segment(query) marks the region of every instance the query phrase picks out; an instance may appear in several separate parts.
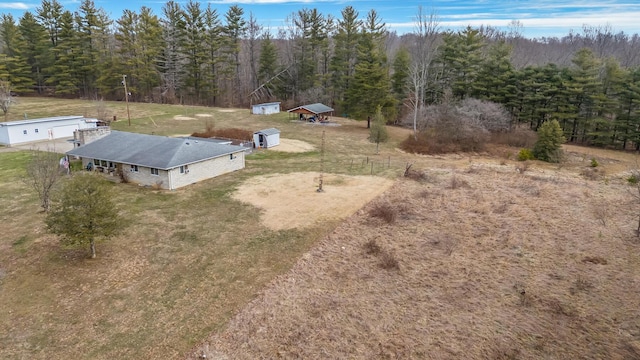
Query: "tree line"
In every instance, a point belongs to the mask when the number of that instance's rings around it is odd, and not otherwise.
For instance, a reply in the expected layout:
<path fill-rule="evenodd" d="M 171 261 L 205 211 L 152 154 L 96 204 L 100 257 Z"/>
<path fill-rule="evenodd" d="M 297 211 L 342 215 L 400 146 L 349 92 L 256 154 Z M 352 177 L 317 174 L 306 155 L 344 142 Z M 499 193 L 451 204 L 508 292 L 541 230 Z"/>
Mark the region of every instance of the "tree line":
<path fill-rule="evenodd" d="M 535 130 L 548 120 L 558 120 L 569 142 L 624 148 L 640 147 L 640 39 L 637 34 L 614 33 L 610 27 L 584 27 L 581 33 L 571 33 L 561 38 L 523 38 L 521 23 L 513 22 L 507 31 L 486 27 L 442 30 L 436 12 L 427 13 L 417 8 L 414 32 L 401 35 L 389 31 L 379 13 L 372 9 L 364 15 L 347 5 L 337 18 L 307 7 L 290 14 L 279 28 L 266 28 L 238 5 L 230 6 L 223 15 L 214 7 L 191 0 L 183 5 L 171 0 L 164 4 L 160 15 L 143 6 L 138 11 L 126 10 L 114 21 L 91 0 L 82 0 L 76 12 L 65 10 L 58 0 L 43 0 L 34 13 L 26 12 L 19 20 L 5 13 L 0 17 L 0 79 L 18 93 L 93 99 L 124 100 L 124 80 L 132 101 L 230 106 L 240 106 L 276 100 L 290 106 L 311 102 L 323 102 L 335 108 L 337 113 L 361 120 L 373 115 L 379 106 L 386 121 L 416 123 L 424 118 L 424 110 L 429 105 L 472 98 L 501 104 L 510 115 L 513 124 L 525 123 Z"/>

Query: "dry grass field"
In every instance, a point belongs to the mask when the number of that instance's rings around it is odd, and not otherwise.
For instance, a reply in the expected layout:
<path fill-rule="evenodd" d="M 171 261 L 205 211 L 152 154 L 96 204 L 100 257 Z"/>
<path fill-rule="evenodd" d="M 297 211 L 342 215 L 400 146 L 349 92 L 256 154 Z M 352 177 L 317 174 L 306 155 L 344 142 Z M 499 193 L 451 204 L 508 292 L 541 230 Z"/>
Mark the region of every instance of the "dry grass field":
<path fill-rule="evenodd" d="M 55 237 L 46 233 L 35 196 L 20 182 L 29 153 L 0 151 L 0 301 L 0 358 L 73 359 L 143 358 L 148 359 L 185 358 L 229 359 L 292 358 L 574 359 L 640 359 L 640 243 L 635 234 L 640 208 L 637 189 L 628 184 L 629 171 L 638 168 L 637 155 L 565 145 L 566 161 L 561 164 L 513 162 L 517 149 L 493 146 L 487 153 L 420 156 L 400 152 L 396 145 L 410 133 L 404 129 L 389 128 L 391 138 L 376 156 L 364 123 L 333 117 L 331 127 L 299 122 L 285 114 L 252 117 L 247 110 L 131 104 L 132 124 L 120 120 L 113 125 L 116 129 L 170 135 L 202 131 L 209 120 L 217 127 L 256 129 L 275 127 L 281 129 L 282 147 L 258 151 L 247 157 L 247 169 L 170 192 L 113 183 L 116 201 L 131 224 L 123 235 L 97 244 L 98 259 L 87 259 L 87 249 L 62 247 Z M 91 113 L 96 105 L 90 102 L 23 98 L 14 113 L 42 108 L 40 116 Z M 106 103 L 106 107 L 123 119 L 123 103 Z M 315 192 L 322 168 L 325 192 Z M 402 177 L 406 165 L 411 163 L 414 177 Z M 600 166 L 589 168 L 592 157 Z"/>

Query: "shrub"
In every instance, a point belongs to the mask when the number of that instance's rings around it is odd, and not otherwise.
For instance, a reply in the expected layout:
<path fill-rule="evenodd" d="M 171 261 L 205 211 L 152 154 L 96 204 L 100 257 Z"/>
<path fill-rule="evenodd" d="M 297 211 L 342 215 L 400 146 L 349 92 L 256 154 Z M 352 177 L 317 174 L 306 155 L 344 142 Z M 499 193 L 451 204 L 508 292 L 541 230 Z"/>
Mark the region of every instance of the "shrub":
<path fill-rule="evenodd" d="M 372 255 L 376 255 L 380 253 L 381 249 L 380 245 L 373 239 L 371 239 L 364 244 L 364 247 L 366 254 Z"/>
<path fill-rule="evenodd" d="M 383 251 L 380 255 L 380 265 L 383 269 L 390 270 L 399 270 L 399 263 L 398 261 L 393 254 L 393 253 L 387 251 Z"/>
<path fill-rule="evenodd" d="M 528 148 L 532 148 L 536 142 L 538 138 L 536 132 L 527 128 L 516 128 L 515 130 L 492 133 L 491 137 L 491 141 L 493 144 L 506 145 L 512 147 Z"/>
<path fill-rule="evenodd" d="M 631 185 L 635 185 L 639 183 L 640 181 L 640 177 L 638 174 L 634 173 L 627 177 L 627 182 Z"/>
<path fill-rule="evenodd" d="M 565 141 L 562 129 L 557 120 L 551 120 L 542 124 L 538 130 L 538 140 L 534 146 L 533 153 L 536 159 L 549 162 L 560 162 L 562 155 L 561 150 L 561 146 Z"/>
<path fill-rule="evenodd" d="M 521 161 L 534 160 L 535 158 L 532 151 L 531 150 L 526 148 L 523 148 L 519 151 L 518 156 L 518 161 Z"/>
<path fill-rule="evenodd" d="M 394 207 L 387 203 L 378 204 L 373 207 L 369 212 L 371 216 L 380 218 L 389 224 L 394 223 L 397 217 L 397 212 Z"/>
<path fill-rule="evenodd" d="M 590 166 L 594 168 L 599 166 L 599 164 L 597 160 L 598 159 L 592 158 L 591 158 Z"/>

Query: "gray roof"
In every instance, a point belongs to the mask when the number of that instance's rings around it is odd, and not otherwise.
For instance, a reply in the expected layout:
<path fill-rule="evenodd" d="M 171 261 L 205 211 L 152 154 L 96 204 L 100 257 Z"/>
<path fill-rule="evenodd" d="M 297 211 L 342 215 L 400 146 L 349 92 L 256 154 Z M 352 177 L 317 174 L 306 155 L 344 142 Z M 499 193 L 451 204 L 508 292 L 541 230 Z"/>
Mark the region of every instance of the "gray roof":
<path fill-rule="evenodd" d="M 82 117 L 84 116 L 60 116 L 54 117 L 41 118 L 26 120 L 21 120 L 5 122 L 0 122 L 0 126 L 22 125 L 34 123 L 51 122 L 70 120 L 79 120 L 83 119 L 86 122 L 97 122 L 97 119 L 87 118 Z"/>
<path fill-rule="evenodd" d="M 280 132 L 281 131 L 275 128 L 267 128 L 269 129 L 265 129 L 254 132 L 254 134 L 261 134 L 269 136 L 270 135 L 279 134 Z"/>
<path fill-rule="evenodd" d="M 219 144 L 211 141 L 200 141 L 194 138 L 175 138 L 118 131 L 112 131 L 109 135 L 67 152 L 68 155 L 135 165 L 166 170 L 242 151 L 245 149 L 239 146 Z"/>
<path fill-rule="evenodd" d="M 321 103 L 316 103 L 314 104 L 310 104 L 301 106 L 288 110 L 288 112 L 294 112 L 297 110 L 303 109 L 308 111 L 314 114 L 321 114 L 334 111 L 334 109 L 327 106 Z"/>

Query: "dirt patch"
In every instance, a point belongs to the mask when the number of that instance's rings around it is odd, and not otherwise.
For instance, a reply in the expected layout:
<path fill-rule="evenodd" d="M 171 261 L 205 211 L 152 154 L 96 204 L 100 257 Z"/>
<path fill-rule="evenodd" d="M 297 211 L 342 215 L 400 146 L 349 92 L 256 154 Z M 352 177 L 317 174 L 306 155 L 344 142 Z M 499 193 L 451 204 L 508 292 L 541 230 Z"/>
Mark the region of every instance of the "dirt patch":
<path fill-rule="evenodd" d="M 217 111 L 227 113 L 232 113 L 238 111 L 235 109 L 220 109 Z"/>
<path fill-rule="evenodd" d="M 295 153 L 306 152 L 315 150 L 315 147 L 313 145 L 303 141 L 292 139 L 280 138 L 280 144 L 269 149 L 274 151 L 291 152 Z"/>
<path fill-rule="evenodd" d="M 177 115 L 173 117 L 174 120 L 178 120 L 182 121 L 189 120 L 196 120 L 196 118 L 184 116 L 178 115 Z"/>
<path fill-rule="evenodd" d="M 196 117 L 207 117 L 205 118 L 213 117 L 213 115 L 211 114 L 206 114 L 202 113 L 200 114 L 195 114 Z"/>
<path fill-rule="evenodd" d="M 308 227 L 319 221 L 340 219 L 345 218 L 352 214 L 391 186 L 392 180 L 371 176 L 361 176 L 325 175 L 323 181 L 323 192 L 317 192 L 319 181 L 318 173 L 304 172 L 306 173 L 278 174 L 253 178 L 244 183 L 233 195 L 234 199 L 254 205 L 263 211 L 261 218 L 264 225 L 275 230 Z"/>

